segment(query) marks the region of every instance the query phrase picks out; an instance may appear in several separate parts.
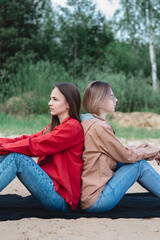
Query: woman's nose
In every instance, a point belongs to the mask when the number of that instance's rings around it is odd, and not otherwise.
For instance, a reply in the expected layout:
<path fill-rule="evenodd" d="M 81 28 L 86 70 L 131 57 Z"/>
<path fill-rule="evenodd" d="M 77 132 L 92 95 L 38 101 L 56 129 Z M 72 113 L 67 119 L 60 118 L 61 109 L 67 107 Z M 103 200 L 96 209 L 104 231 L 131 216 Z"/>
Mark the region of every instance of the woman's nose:
<path fill-rule="evenodd" d="M 51 105 L 51 99 L 48 103 L 48 105 Z"/>

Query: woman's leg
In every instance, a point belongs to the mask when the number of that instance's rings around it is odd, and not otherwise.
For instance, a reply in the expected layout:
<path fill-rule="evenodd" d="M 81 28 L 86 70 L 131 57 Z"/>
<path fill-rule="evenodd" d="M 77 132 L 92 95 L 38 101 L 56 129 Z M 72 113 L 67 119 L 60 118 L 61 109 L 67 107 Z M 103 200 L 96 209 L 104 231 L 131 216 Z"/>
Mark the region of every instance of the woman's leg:
<path fill-rule="evenodd" d="M 5 159 L 7 155 L 3 155 L 1 156 L 0 157 L 0 163 Z"/>
<path fill-rule="evenodd" d="M 50 210 L 52 211 L 65 212 L 69 212 L 69 204 L 67 204 L 65 200 L 55 191 L 54 185 L 52 180 L 40 167 L 40 166 L 35 163 L 33 159 L 25 155 L 15 153 L 11 153 L 3 158 L 0 165 L 0 191 L 1 191 L 17 176 L 26 187 L 41 203 L 45 208 Z"/>
<path fill-rule="evenodd" d="M 105 188 L 98 199 L 95 204 L 94 204 L 89 208 L 85 210 L 88 212 L 105 212 L 111 210 L 121 199 L 129 188 L 137 181 L 147 189 L 158 197 L 160 197 L 160 176 L 152 167 L 147 161 L 143 160 L 140 161 L 133 164 L 125 164 L 120 167 L 116 172 L 113 177 L 109 180 Z"/>

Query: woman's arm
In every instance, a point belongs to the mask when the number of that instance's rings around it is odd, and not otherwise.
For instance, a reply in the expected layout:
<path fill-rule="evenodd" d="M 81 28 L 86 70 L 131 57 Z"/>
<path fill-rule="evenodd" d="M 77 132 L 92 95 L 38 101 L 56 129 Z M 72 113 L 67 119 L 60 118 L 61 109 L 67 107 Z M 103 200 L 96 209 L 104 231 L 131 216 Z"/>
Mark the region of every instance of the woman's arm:
<path fill-rule="evenodd" d="M 31 135 L 23 135 L 19 137 L 11 138 L 0 138 L 0 145 L 4 144 L 17 142 L 17 141 L 29 138 L 36 137 L 42 134 L 42 132 L 38 132 L 40 133 L 36 133 Z"/>
<path fill-rule="evenodd" d="M 99 132 L 99 147 L 100 151 L 102 151 L 107 155 L 114 160 L 118 162 L 131 163 L 137 162 L 138 161 L 142 159 L 151 160 L 155 159 L 158 155 L 160 153 L 160 149 L 156 147 L 154 147 L 148 144 L 143 144 L 139 146 L 135 147 L 136 146 L 130 147 L 126 147 L 120 142 L 111 129 L 103 126 L 101 126 L 100 129 L 94 130 L 98 132 Z"/>
<path fill-rule="evenodd" d="M 83 131 L 77 131 L 76 127 L 74 128 L 68 125 L 69 124 L 64 124 L 62 128 L 61 126 L 55 128 L 52 132 L 46 133 L 48 134 L 38 136 L 33 138 L 28 138 L 21 140 L 18 141 L 14 143 L 9 143 L 5 144 L 0 147 L 0 155 L 8 154 L 11 152 L 15 152 L 27 155 L 33 157 L 43 156 L 47 155 L 51 155 L 56 153 L 61 152 L 72 146 L 77 144 L 83 137 Z"/>
<path fill-rule="evenodd" d="M 23 135 L 19 137 L 11 138 L 0 138 L 0 145 L 6 144 L 9 143 L 14 143 L 21 140 L 30 138 L 34 138 L 42 135 L 44 131 L 48 128 L 49 125 L 46 127 L 41 131 L 40 132 L 29 135 Z"/>

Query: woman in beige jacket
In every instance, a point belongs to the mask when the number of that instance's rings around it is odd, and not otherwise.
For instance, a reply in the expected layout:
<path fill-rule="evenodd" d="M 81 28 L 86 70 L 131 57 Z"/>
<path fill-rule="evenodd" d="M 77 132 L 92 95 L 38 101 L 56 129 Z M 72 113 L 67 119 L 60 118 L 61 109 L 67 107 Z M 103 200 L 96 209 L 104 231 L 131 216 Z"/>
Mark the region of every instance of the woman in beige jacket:
<path fill-rule="evenodd" d="M 82 174 L 81 203 L 81 208 L 88 212 L 103 212 L 111 210 L 120 200 L 131 186 L 137 181 L 145 188 L 160 198 L 160 176 L 151 166 L 147 161 L 155 159 L 159 165 L 160 161 L 160 148 L 154 147 L 147 144 L 143 144 L 139 146 L 126 147 L 116 138 L 115 133 L 111 125 L 110 125 L 105 121 L 107 113 L 115 111 L 117 99 L 115 97 L 109 84 L 105 82 L 95 81 L 88 85 L 85 91 L 83 99 L 83 107 L 88 114 L 82 114 L 81 117 L 85 138 L 83 158 L 84 162 Z"/>

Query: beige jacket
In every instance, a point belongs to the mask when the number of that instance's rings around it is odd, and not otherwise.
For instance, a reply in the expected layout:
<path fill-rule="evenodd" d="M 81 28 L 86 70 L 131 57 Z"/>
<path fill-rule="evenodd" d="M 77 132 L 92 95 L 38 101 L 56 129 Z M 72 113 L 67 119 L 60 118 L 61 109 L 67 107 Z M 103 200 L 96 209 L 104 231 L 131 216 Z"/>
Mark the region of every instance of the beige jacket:
<path fill-rule="evenodd" d="M 134 163 L 142 159 L 151 160 L 155 159 L 160 153 L 160 149 L 156 147 L 153 147 L 148 144 L 142 144 L 138 146 L 126 147 L 119 141 L 114 132 L 112 126 L 108 124 L 105 120 L 99 118 L 95 115 L 98 118 L 93 118 L 92 114 L 86 114 L 92 116 L 92 119 L 82 121 L 82 126 L 84 130 L 84 135 L 85 139 L 84 146 L 83 158 L 84 162 L 82 174 L 81 204 L 81 208 L 84 209 L 88 208 L 94 204 L 99 197 L 101 193 L 105 187 L 108 181 L 114 174 L 114 170 L 118 162 L 129 163 Z"/>

